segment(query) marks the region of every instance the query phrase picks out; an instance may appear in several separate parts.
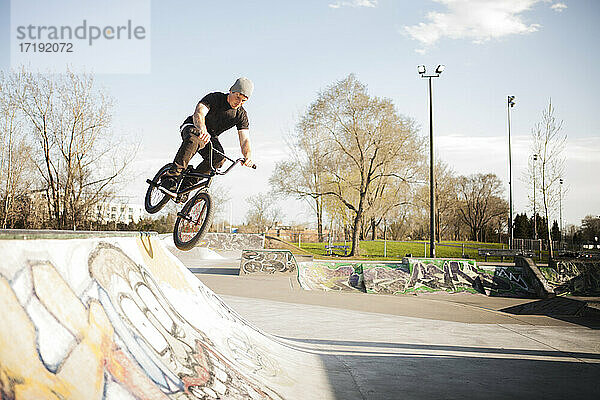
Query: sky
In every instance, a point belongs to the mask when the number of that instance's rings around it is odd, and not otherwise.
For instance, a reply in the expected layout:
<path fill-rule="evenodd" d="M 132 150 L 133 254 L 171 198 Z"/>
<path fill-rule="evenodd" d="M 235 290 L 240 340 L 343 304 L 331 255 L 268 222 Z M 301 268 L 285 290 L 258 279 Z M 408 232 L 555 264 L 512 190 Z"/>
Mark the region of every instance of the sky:
<path fill-rule="evenodd" d="M 429 135 L 428 83 L 417 74 L 417 65 L 425 65 L 430 72 L 440 63 L 447 68 L 433 83 L 434 113 L 434 150 L 457 174 L 494 173 L 504 182 L 508 199 L 508 164 L 507 95 L 515 95 L 517 104 L 511 110 L 514 213 L 531 212 L 524 175 L 531 152 L 531 130 L 551 101 L 568 137 L 563 206 L 563 223 L 579 224 L 585 215 L 600 215 L 600 123 L 599 78 L 595 67 L 599 64 L 600 2 L 593 0 L 445 0 L 401 1 L 395 0 L 215 1 L 121 1 L 131 7 L 103 7 L 104 1 L 81 0 L 76 3 L 90 7 L 89 21 L 97 14 L 113 17 L 148 19 L 149 56 L 139 58 L 144 66 L 127 73 L 98 73 L 95 80 L 115 99 L 113 131 L 140 143 L 132 169 L 134 178 L 120 192 L 134 203 L 142 203 L 147 179 L 162 165 L 171 161 L 180 143 L 178 127 L 205 94 L 214 91 L 227 91 L 237 77 L 245 75 L 255 82 L 254 96 L 244 105 L 249 115 L 253 154 L 258 169 L 237 168 L 218 182 L 231 196 L 230 206 L 235 224 L 243 222 L 247 208 L 246 197 L 269 191 L 268 179 L 276 163 L 290 156 L 285 138 L 293 131 L 296 122 L 321 90 L 353 73 L 368 87 L 369 94 L 392 99 L 399 113 L 415 119 L 423 136 Z M 11 68 L 10 45 L 13 40 L 10 0 L 0 0 L 0 70 L 7 71 Z M 53 0 L 51 11 L 32 6 L 29 14 L 49 23 L 69 16 L 79 19 L 68 0 Z M 313 222 L 310 210 L 301 202 L 281 201 L 285 223 Z M 220 135 L 228 154 L 237 158 L 240 153 L 235 130 Z M 118 51 L 110 57 L 116 64 L 127 55 Z M 90 60 L 90 71 L 96 67 Z"/>

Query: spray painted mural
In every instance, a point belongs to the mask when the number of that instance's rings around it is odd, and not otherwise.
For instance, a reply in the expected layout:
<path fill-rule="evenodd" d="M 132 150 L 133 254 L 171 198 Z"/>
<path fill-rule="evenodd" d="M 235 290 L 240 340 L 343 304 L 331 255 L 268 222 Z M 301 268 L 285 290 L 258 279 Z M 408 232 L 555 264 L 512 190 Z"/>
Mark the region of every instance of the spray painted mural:
<path fill-rule="evenodd" d="M 286 250 L 243 250 L 240 265 L 240 274 L 265 273 L 271 274 L 276 273 L 295 273 L 297 270 L 297 264 L 295 258 L 291 252 Z"/>
<path fill-rule="evenodd" d="M 280 344 L 250 326 L 161 247 L 160 241 L 148 237 L 110 240 L 42 240 L 38 241 L 0 240 L 0 253 L 4 255 L 0 268 L 0 377 L 1 399 L 280 399 L 306 393 L 306 373 L 300 376 L 298 362 L 316 373 L 307 397 L 318 399 L 327 388 L 327 377 L 319 373 L 320 362 L 315 357 Z"/>
<path fill-rule="evenodd" d="M 531 277 L 524 273 L 523 268 L 508 266 L 480 266 L 478 269 L 485 290 L 485 294 L 492 296 L 512 297 L 533 298 L 537 297 Z"/>
<path fill-rule="evenodd" d="M 302 288 L 308 290 L 317 290 L 364 291 L 363 272 L 361 263 L 340 263 L 320 261 L 313 262 L 308 262 L 298 263 L 298 280 Z"/>
<path fill-rule="evenodd" d="M 436 291 L 481 293 L 492 296 L 506 296 L 533 297 L 535 293 L 531 285 L 525 278 L 520 268 L 508 267 L 500 267 L 478 268 L 474 260 L 446 259 L 408 258 L 401 264 L 378 266 L 376 265 L 364 268 L 364 280 L 368 292 L 391 294 L 401 294 L 417 292 L 432 292 Z"/>
<path fill-rule="evenodd" d="M 303 288 L 329 290 L 363 290 L 370 293 L 390 294 L 394 295 L 421 292 L 434 292 L 439 291 L 480 293 L 494 296 L 535 297 L 535 292 L 531 284 L 525 277 L 521 268 L 509 267 L 494 267 L 478 268 L 474 260 L 447 259 L 407 258 L 401 263 L 339 263 L 317 262 L 299 264 L 299 282 Z"/>
<path fill-rule="evenodd" d="M 556 294 L 570 294 L 577 295 L 596 296 L 600 295 L 600 262 L 575 259 L 570 260 L 558 260 L 553 267 L 544 267 L 540 268 L 541 271 L 548 283 L 553 287 Z"/>
<path fill-rule="evenodd" d="M 264 248 L 264 239 L 263 235 L 253 234 L 244 234 L 212 233 L 207 233 L 198 244 L 197 246 L 213 248 L 213 249 L 228 250 L 260 249 Z"/>

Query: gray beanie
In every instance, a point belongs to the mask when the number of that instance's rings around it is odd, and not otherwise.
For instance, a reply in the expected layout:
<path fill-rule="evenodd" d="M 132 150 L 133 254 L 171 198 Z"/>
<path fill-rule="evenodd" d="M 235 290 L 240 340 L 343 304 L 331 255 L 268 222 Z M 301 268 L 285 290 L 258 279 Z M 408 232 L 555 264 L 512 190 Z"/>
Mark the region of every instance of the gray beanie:
<path fill-rule="evenodd" d="M 253 91 L 254 86 L 251 80 L 245 77 L 239 77 L 230 89 L 230 92 L 237 92 L 249 98 L 251 95 Z"/>

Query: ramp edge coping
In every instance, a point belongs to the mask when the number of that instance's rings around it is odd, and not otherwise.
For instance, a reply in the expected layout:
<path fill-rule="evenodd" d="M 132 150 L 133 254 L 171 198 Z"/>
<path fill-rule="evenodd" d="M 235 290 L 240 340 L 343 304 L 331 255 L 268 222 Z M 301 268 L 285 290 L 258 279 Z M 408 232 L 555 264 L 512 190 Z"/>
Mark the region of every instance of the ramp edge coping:
<path fill-rule="evenodd" d="M 0 240 L 27 240 L 50 239 L 85 239 L 107 237 L 128 237 L 151 236 L 158 236 L 158 232 L 126 231 L 81 231 L 59 230 L 38 230 L 16 229 L 0 229 Z"/>

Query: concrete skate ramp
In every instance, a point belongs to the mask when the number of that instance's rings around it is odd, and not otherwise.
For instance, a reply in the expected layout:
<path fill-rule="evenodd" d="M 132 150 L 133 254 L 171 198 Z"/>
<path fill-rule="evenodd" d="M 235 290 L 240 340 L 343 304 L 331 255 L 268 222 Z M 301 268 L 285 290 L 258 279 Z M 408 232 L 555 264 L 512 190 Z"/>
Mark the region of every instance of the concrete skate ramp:
<path fill-rule="evenodd" d="M 363 276 L 363 268 L 364 263 L 354 262 L 331 262 L 319 260 L 315 260 L 311 262 L 304 262 L 298 263 L 298 280 L 302 288 L 306 290 L 364 291 Z"/>
<path fill-rule="evenodd" d="M 565 259 L 554 262 L 551 266 L 540 269 L 545 279 L 545 283 L 549 283 L 555 294 L 567 294 L 583 296 L 600 296 L 600 261 L 596 260 L 576 259 Z"/>
<path fill-rule="evenodd" d="M 244 250 L 242 253 L 240 265 L 240 275 L 247 274 L 272 274 L 276 273 L 291 274 L 297 273 L 297 263 L 295 257 L 289 250 Z"/>
<path fill-rule="evenodd" d="M 177 256 L 183 254 L 193 257 L 199 260 L 221 260 L 225 258 L 220 254 L 214 250 L 206 247 L 195 247 L 190 250 L 184 251 L 178 249 L 173 242 L 173 238 L 172 234 L 170 234 L 165 236 L 161 237 L 161 241 L 164 246 L 172 253 Z"/>
<path fill-rule="evenodd" d="M 308 290 L 325 290 L 364 291 L 368 293 L 388 294 L 395 295 L 424 292 L 436 292 L 440 291 L 456 293 L 460 292 L 481 293 L 490 296 L 520 297 L 531 298 L 537 296 L 529 275 L 524 273 L 523 268 L 508 266 L 478 266 L 474 260 L 451 259 L 405 258 L 402 262 L 394 263 L 372 262 L 336 262 L 318 261 L 298 264 L 298 276 L 301 287 Z"/>
<path fill-rule="evenodd" d="M 236 233 L 232 234 L 224 233 L 207 233 L 198 244 L 199 247 L 208 247 L 212 249 L 227 250 L 237 250 L 239 251 L 247 249 L 264 249 L 264 236 L 256 234 L 240 234 Z"/>
<path fill-rule="evenodd" d="M 0 391 L 3 399 L 23 398 L 42 399 L 233 399 L 333 398 L 326 372 L 318 356 L 298 350 L 252 327 L 193 275 L 171 254 L 164 248 L 157 236 L 137 236 L 73 239 L 0 239 L 0 322 Z"/>

